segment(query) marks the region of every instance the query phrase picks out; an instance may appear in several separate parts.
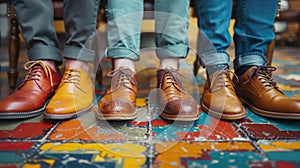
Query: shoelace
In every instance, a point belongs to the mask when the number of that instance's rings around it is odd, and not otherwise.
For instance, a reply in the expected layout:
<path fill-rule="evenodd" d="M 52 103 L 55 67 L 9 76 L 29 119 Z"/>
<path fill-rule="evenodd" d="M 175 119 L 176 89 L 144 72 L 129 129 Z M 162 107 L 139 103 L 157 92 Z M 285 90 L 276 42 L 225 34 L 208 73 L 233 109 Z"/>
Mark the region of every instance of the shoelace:
<path fill-rule="evenodd" d="M 232 85 L 230 85 L 228 80 L 224 80 L 223 76 L 221 75 L 223 74 L 231 81 L 231 79 L 230 74 L 234 74 L 233 75 L 238 81 L 238 78 L 236 74 L 231 71 L 227 70 L 222 70 L 215 72 L 215 73 L 212 77 L 210 81 L 211 81 L 211 84 L 209 90 L 211 90 L 213 92 L 217 91 L 224 87 L 226 87 L 232 90 L 234 90 L 234 85 L 232 81 L 231 84 L 232 82 L 233 87 L 230 86 Z M 213 86 L 215 86 L 215 83 L 217 89 L 213 90 Z"/>
<path fill-rule="evenodd" d="M 166 75 L 167 83 L 170 84 L 175 85 L 179 85 L 183 92 L 183 86 L 179 79 L 178 78 L 175 74 L 176 73 L 181 76 L 183 76 L 177 72 L 176 71 L 175 69 L 164 69 L 162 72 L 161 76 L 160 74 L 160 80 L 158 81 L 162 81 L 164 76 Z M 162 82 L 159 82 L 159 88 L 163 87 L 162 86 Z"/>
<path fill-rule="evenodd" d="M 108 73 L 108 77 L 112 78 L 112 85 L 113 87 L 111 88 L 117 88 L 122 85 L 126 87 L 128 87 L 127 84 L 128 86 L 131 82 L 133 85 L 137 85 L 136 81 L 134 81 L 134 80 L 130 74 L 130 69 L 126 68 L 119 68 L 121 69 L 114 70 Z M 114 81 L 114 76 L 118 77 L 117 78 L 117 81 Z"/>
<path fill-rule="evenodd" d="M 279 88 L 274 80 L 269 74 L 271 74 L 273 70 L 274 72 L 276 69 L 276 68 L 272 66 L 261 66 L 257 67 L 254 71 L 251 72 L 253 73 L 249 74 L 249 80 L 250 80 L 255 77 L 259 77 L 258 78 L 262 83 L 265 87 L 273 87 L 278 90 L 279 90 Z"/>
<path fill-rule="evenodd" d="M 29 70 L 29 71 L 22 83 L 17 89 L 21 88 L 27 81 L 34 80 L 40 80 L 42 72 L 43 70 L 45 73 L 47 78 L 48 76 L 50 80 L 50 83 L 51 91 L 53 91 L 53 83 L 51 70 L 49 66 L 42 61 L 29 61 L 25 63 L 24 68 L 25 70 Z M 38 85 L 38 87 L 42 90 L 41 86 Z"/>
<path fill-rule="evenodd" d="M 67 68 L 66 70 L 65 68 L 64 76 L 62 80 L 61 81 L 60 87 L 61 86 L 65 83 L 71 83 L 75 85 L 78 89 L 85 93 L 87 92 L 85 91 L 84 90 L 80 88 L 80 73 L 82 73 L 78 70 L 74 68 Z"/>

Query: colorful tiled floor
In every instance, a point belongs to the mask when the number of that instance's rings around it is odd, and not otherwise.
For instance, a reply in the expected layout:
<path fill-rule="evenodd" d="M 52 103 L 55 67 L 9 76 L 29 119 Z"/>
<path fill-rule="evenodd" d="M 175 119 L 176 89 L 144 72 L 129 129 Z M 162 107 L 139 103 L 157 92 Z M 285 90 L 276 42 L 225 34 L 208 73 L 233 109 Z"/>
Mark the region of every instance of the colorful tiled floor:
<path fill-rule="evenodd" d="M 54 121 L 44 120 L 42 116 L 29 119 L 17 120 L 0 120 L 0 168 L 29 167 L 127 167 L 131 168 L 138 167 L 215 167 L 256 167 L 292 168 L 300 167 L 300 121 L 283 120 L 266 118 L 258 116 L 247 109 L 247 115 L 245 119 L 233 122 L 220 121 L 202 112 L 200 118 L 195 122 L 170 122 L 161 119 L 157 113 L 157 107 L 152 104 L 156 101 L 152 96 L 155 91 L 156 81 L 155 63 L 155 58 L 151 59 L 146 58 L 152 61 L 143 60 L 137 66 L 139 70 L 138 77 L 139 88 L 137 104 L 138 108 L 138 117 L 135 121 L 121 122 L 109 122 L 96 120 L 94 110 L 81 118 L 65 121 Z M 283 91 L 289 96 L 300 97 L 300 48 L 276 48 L 273 63 L 278 69 L 273 76 Z M 205 78 L 203 69 L 199 70 L 198 76 L 194 77 L 191 70 L 194 57 L 191 55 L 181 63 L 182 72 L 186 77 L 184 83 L 196 99 L 200 99 Z M 6 75 L 7 65 L 5 61 L 0 62 L 2 66 L 1 75 L 1 98 L 9 93 Z M 95 106 L 108 84 L 107 80 L 103 80 L 103 85 L 96 84 L 96 95 Z M 22 71 L 22 63 L 26 62 L 26 57 L 20 57 L 20 78 L 24 77 L 24 71 Z M 109 62 L 103 62 L 104 72 L 109 71 Z M 143 55 L 153 55 L 152 51 L 145 51 Z"/>

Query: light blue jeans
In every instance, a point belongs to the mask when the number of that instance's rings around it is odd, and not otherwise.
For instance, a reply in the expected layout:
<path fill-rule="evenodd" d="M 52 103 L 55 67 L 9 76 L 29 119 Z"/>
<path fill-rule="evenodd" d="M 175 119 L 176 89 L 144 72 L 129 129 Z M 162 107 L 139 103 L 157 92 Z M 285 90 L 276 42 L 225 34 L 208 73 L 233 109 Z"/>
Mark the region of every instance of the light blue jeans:
<path fill-rule="evenodd" d="M 275 16 L 278 3 L 278 0 L 237 0 L 235 15 L 234 35 L 233 37 L 235 48 L 234 70 L 244 65 L 258 65 L 256 66 L 266 65 L 267 61 L 265 54 L 268 45 L 274 38 L 274 34 L 273 30 Z M 206 42 L 201 43 L 201 39 L 198 47 L 198 49 L 202 64 L 205 66 L 211 66 L 223 64 L 229 65 L 230 61 L 230 58 L 226 50 L 230 45 L 231 41 L 231 37 L 228 29 L 230 22 L 233 0 L 195 0 L 195 8 L 198 20 L 198 26 L 200 29 L 202 40 L 207 38 L 214 47 L 215 51 L 209 50 L 208 51 Z"/>
<path fill-rule="evenodd" d="M 108 42 L 107 58 L 125 58 L 135 60 L 139 60 L 140 56 L 140 48 L 141 26 L 143 18 L 143 9 L 144 1 L 138 0 L 108 0 L 108 22 L 107 26 Z M 155 0 L 154 3 L 155 33 L 156 53 L 159 58 L 183 58 L 187 56 L 189 48 L 188 43 L 189 10 L 189 0 Z"/>

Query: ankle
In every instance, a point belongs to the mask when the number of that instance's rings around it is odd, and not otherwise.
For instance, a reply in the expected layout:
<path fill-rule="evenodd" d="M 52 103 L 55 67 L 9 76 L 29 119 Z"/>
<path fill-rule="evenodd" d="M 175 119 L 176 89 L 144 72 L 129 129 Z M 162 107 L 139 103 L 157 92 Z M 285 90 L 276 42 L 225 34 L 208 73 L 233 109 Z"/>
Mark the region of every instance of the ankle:
<path fill-rule="evenodd" d="M 40 60 L 49 66 L 49 68 L 50 66 L 52 70 L 56 72 L 58 72 L 58 70 L 56 64 L 54 60 Z"/>
<path fill-rule="evenodd" d="M 254 65 L 244 65 L 235 70 L 235 74 L 239 76 L 241 76 L 249 69 Z"/>
<path fill-rule="evenodd" d="M 135 67 L 135 62 L 133 60 L 129 59 L 114 59 L 113 62 L 114 66 L 114 70 L 121 69 L 123 67 L 125 67 L 129 69 L 133 72 L 135 73 L 136 72 Z"/>
<path fill-rule="evenodd" d="M 173 69 L 178 70 L 179 64 L 179 59 L 177 58 L 162 58 L 160 61 L 160 69 Z"/>
<path fill-rule="evenodd" d="M 72 59 L 67 59 L 66 64 L 65 66 L 68 67 L 76 68 L 80 68 L 87 72 L 89 72 L 89 68 L 88 63 L 83 61 Z"/>
<path fill-rule="evenodd" d="M 220 70 L 228 70 L 229 69 L 229 65 L 225 64 L 218 64 L 220 65 L 208 66 L 207 66 L 206 70 L 206 74 L 209 75 L 211 75 L 216 72 Z"/>

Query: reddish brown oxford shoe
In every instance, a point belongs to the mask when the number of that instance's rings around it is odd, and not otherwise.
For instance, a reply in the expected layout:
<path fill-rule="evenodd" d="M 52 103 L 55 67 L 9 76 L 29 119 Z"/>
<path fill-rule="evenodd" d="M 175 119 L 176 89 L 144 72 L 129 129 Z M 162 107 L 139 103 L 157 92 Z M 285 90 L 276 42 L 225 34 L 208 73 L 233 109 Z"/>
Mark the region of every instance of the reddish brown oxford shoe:
<path fill-rule="evenodd" d="M 120 69 L 112 71 L 107 75 L 112 78 L 111 81 L 111 87 L 107 90 L 105 95 L 101 99 L 98 104 L 99 110 L 97 113 L 97 118 L 104 120 L 131 120 L 137 118 L 136 104 L 137 82 L 134 73 L 129 68 L 121 67 Z"/>
<path fill-rule="evenodd" d="M 290 97 L 285 96 L 279 89 L 273 79 L 269 76 L 270 72 L 275 71 L 276 67 L 264 66 L 256 67 L 256 66 L 251 68 L 247 71 L 241 76 L 240 76 L 238 81 L 235 81 L 237 94 L 242 102 L 246 104 L 252 111 L 260 115 L 268 117 L 284 119 L 300 119 L 300 100 Z"/>
<path fill-rule="evenodd" d="M 197 108 L 197 105 L 195 101 L 192 96 L 187 93 L 184 89 L 177 76 L 177 74 L 176 70 L 165 69 L 161 69 L 157 71 L 158 84 L 158 88 L 161 89 L 161 93 L 159 95 L 158 99 L 160 114 L 161 117 L 168 120 L 189 121 L 193 121 L 198 119 L 199 117 L 199 112 Z"/>
<path fill-rule="evenodd" d="M 214 73 L 213 73 L 211 77 L 206 80 L 206 82 L 204 86 L 204 91 L 202 95 L 201 106 L 202 110 L 210 115 L 215 117 L 219 119 L 230 120 L 235 120 L 244 118 L 246 116 L 246 112 L 242 104 L 236 94 L 234 89 L 230 75 L 232 72 L 228 70 L 220 70 Z"/>
<path fill-rule="evenodd" d="M 26 70 L 30 70 L 26 77 L 18 88 L 10 95 L 4 98 L 0 102 L 0 119 L 10 119 L 27 118 L 35 116 L 42 114 L 46 106 L 47 102 L 51 97 L 54 93 L 59 84 L 61 77 L 60 73 L 55 71 L 51 69 L 48 65 L 41 61 L 29 61 L 24 66 Z"/>

